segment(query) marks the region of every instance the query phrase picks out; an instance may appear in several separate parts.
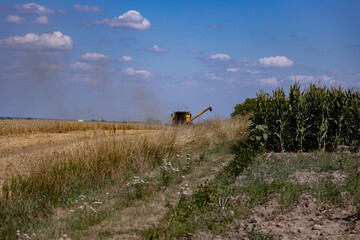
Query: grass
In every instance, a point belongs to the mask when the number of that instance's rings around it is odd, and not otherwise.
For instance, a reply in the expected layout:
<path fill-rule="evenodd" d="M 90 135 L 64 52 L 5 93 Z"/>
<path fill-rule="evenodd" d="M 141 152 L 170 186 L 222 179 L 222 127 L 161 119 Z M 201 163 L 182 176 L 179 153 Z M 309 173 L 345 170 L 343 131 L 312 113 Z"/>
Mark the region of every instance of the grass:
<path fill-rule="evenodd" d="M 220 235 L 227 237 L 234 223 L 234 219 L 247 219 L 254 208 L 270 201 L 279 203 L 277 211 L 283 213 L 291 211 L 299 202 L 303 194 L 310 194 L 318 204 L 326 204 L 336 207 L 344 207 L 349 204 L 357 206 L 359 212 L 359 176 L 360 162 L 358 157 L 347 154 L 314 153 L 310 154 L 263 154 L 255 158 L 254 150 L 240 145 L 240 148 L 235 148 L 237 155 L 213 181 L 199 185 L 197 191 L 191 196 L 184 196 L 177 206 L 173 209 L 160 225 L 144 232 L 144 238 L 149 239 L 156 239 L 161 238 L 172 239 L 186 236 L 186 234 L 208 231 L 211 236 Z M 251 239 L 278 239 L 276 235 L 270 232 L 260 232 L 250 227 L 239 236 Z M 315 171 L 317 177 L 306 182 L 296 182 L 295 174 L 305 172 Z M 343 182 L 334 182 L 331 173 L 344 171 L 347 179 Z M 350 197 L 343 194 L 345 192 L 350 192 Z"/>
<path fill-rule="evenodd" d="M 163 159 L 172 159 L 179 153 L 191 153 L 195 151 L 210 149 L 215 149 L 219 146 L 218 150 L 226 151 L 240 138 L 246 139 L 247 118 L 235 121 L 223 120 L 216 120 L 194 126 L 183 126 L 176 128 L 164 128 L 153 133 L 135 135 L 130 138 L 107 138 L 99 139 L 96 144 L 73 152 L 61 155 L 54 159 L 43 159 L 41 163 L 35 166 L 28 175 L 14 175 L 5 182 L 0 199 L 0 222 L 6 223 L 0 225 L 0 239 L 16 239 L 15 230 L 25 231 L 29 229 L 35 229 L 44 224 L 54 212 L 55 208 L 65 208 L 76 205 L 77 197 L 82 194 L 92 193 L 116 184 L 130 178 L 152 170 L 163 164 Z M 131 185 L 124 193 L 124 199 L 136 200 L 146 197 L 159 190 L 159 186 L 143 183 Z M 100 216 L 99 212 L 95 215 L 79 215 L 70 221 L 74 224 L 69 229 L 79 229 L 84 232 L 86 227 L 101 222 L 103 217 L 107 217 L 107 212 Z M 183 169 L 176 178 L 172 179 L 162 176 L 161 185 L 166 187 L 178 178 L 181 173 L 185 174 L 189 166 L 185 164 Z M 125 206 L 122 201 L 120 207 Z"/>

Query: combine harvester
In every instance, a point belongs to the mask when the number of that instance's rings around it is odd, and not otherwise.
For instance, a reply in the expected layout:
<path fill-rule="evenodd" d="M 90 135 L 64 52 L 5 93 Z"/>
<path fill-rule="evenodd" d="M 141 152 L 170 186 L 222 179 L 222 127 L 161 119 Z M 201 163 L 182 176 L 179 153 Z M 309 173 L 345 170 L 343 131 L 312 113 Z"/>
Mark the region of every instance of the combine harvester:
<path fill-rule="evenodd" d="M 173 125 L 190 124 L 197 118 L 204 113 L 209 110 L 210 111 L 212 111 L 212 109 L 213 108 L 209 107 L 203 111 L 195 116 L 196 117 L 191 118 L 191 113 L 188 111 L 177 111 L 172 114 L 171 115 L 172 119 L 172 123 Z"/>

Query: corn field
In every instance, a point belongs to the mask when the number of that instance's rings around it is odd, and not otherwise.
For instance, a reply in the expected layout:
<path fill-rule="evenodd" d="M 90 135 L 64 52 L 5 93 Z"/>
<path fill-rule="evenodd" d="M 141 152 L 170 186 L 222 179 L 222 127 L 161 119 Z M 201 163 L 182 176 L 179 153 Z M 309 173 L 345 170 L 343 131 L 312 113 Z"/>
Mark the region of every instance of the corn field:
<path fill-rule="evenodd" d="M 290 151 L 311 151 L 315 150 L 326 151 L 334 151 L 340 146 L 347 146 L 353 151 L 359 150 L 360 144 L 360 94 L 358 90 L 319 86 L 316 84 L 311 84 L 306 89 L 302 91 L 299 83 L 294 83 L 290 88 L 288 97 L 282 88 L 275 89 L 271 95 L 262 91 L 257 94 L 256 101 L 256 107 L 251 117 L 252 123 L 250 127 L 251 140 L 257 143 L 266 150 L 279 152 Z"/>

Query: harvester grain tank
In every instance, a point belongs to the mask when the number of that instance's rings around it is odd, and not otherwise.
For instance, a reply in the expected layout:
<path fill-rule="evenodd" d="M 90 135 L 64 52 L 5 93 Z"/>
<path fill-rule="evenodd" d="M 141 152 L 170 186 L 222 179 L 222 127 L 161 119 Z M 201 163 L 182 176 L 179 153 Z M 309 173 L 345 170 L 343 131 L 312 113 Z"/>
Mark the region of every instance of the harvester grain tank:
<path fill-rule="evenodd" d="M 203 114 L 207 111 L 212 111 L 212 109 L 213 108 L 209 107 L 208 108 L 198 114 L 194 117 L 192 119 L 191 113 L 188 111 L 177 111 L 172 114 L 171 115 L 172 119 L 172 123 L 173 125 L 186 124 L 190 124 L 194 120 Z"/>

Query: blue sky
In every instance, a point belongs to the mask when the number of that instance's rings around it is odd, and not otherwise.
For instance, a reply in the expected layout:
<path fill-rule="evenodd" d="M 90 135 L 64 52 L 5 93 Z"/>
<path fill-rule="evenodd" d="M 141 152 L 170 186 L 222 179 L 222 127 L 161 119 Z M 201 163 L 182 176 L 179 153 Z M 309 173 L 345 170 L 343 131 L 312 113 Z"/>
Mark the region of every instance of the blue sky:
<path fill-rule="evenodd" d="M 259 90 L 270 91 L 280 86 L 286 88 L 296 79 L 304 86 L 317 80 L 325 84 L 358 87 L 360 79 L 360 0 L 339 1 L 324 0 L 282 1 L 230 1 L 148 1 L 144 0 L 94 1 L 0 1 L 0 116 L 29 117 L 71 119 L 144 120 L 149 117 L 160 119 L 164 122 L 169 121 L 170 112 L 177 110 L 190 110 L 194 115 L 210 105 L 214 111 L 208 116 L 228 117 L 236 104 L 256 95 Z"/>

